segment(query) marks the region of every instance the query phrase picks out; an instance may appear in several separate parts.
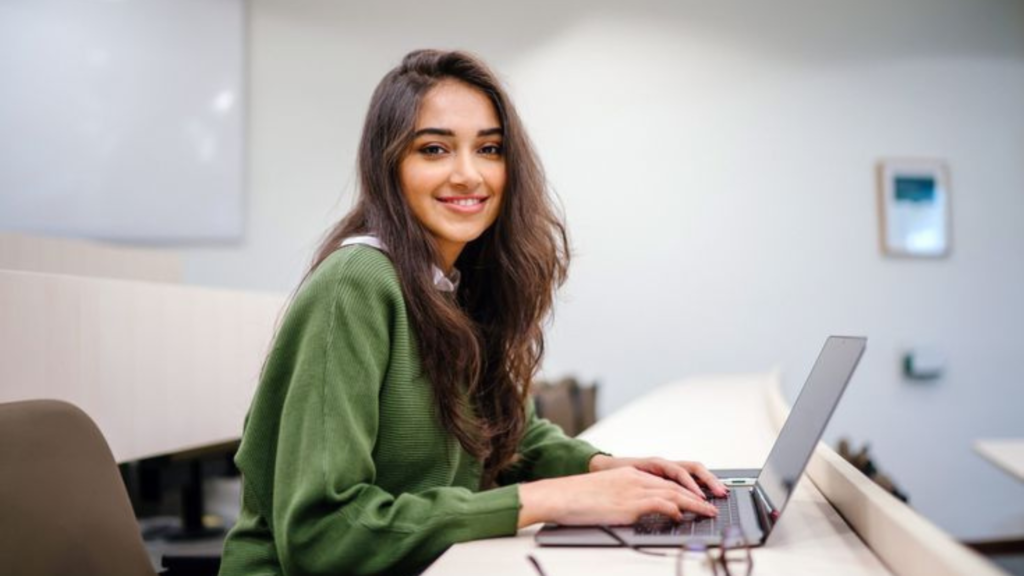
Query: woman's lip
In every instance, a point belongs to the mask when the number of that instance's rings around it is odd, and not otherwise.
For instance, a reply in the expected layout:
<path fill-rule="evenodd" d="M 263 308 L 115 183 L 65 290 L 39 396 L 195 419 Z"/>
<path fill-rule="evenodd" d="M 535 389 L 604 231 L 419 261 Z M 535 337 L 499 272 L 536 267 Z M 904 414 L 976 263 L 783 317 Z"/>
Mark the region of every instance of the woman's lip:
<path fill-rule="evenodd" d="M 458 196 L 440 197 L 436 198 L 440 201 L 445 202 L 461 200 L 479 200 L 484 201 L 488 199 L 488 196 L 484 195 L 473 195 L 463 196 Z"/>
<path fill-rule="evenodd" d="M 437 198 L 438 201 L 447 208 L 455 212 L 462 214 L 473 214 L 482 211 L 486 202 L 489 198 L 485 196 L 460 196 L 456 197 Z M 469 205 L 461 205 L 454 202 L 456 200 L 480 200 L 477 203 Z"/>

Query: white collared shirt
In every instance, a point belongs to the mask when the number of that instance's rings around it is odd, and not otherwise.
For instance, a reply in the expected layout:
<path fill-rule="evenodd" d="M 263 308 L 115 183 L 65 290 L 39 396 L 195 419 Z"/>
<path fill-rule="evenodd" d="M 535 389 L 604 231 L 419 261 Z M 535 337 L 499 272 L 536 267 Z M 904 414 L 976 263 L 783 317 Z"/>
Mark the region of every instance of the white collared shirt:
<path fill-rule="evenodd" d="M 456 292 L 460 279 L 460 273 L 457 269 L 453 268 L 450 279 L 438 266 L 433 265 L 433 284 L 440 290 L 446 292 Z M 372 235 L 348 237 L 341 242 L 340 247 L 359 244 L 369 246 L 386 253 L 388 251 L 380 239 Z"/>

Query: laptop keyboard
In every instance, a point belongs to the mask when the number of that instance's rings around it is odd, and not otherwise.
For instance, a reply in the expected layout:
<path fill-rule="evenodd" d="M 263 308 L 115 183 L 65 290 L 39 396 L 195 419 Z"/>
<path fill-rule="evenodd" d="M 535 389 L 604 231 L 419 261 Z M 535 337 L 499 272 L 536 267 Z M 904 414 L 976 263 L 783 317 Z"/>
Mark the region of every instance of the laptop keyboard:
<path fill-rule="evenodd" d="M 679 535 L 702 536 L 717 536 L 727 527 L 733 525 L 740 525 L 739 512 L 735 496 L 738 491 L 730 491 L 729 495 L 724 498 L 715 497 L 709 493 L 705 493 L 708 498 L 708 502 L 716 506 L 719 513 L 717 517 L 708 517 L 685 511 L 682 521 L 678 522 L 668 516 L 658 513 L 642 515 L 634 525 L 634 533 L 640 535 Z"/>

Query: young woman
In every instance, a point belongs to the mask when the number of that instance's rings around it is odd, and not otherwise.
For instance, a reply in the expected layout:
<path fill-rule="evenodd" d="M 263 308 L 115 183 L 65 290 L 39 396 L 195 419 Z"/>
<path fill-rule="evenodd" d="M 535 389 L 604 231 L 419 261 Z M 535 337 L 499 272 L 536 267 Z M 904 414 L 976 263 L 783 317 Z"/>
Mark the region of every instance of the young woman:
<path fill-rule="evenodd" d="M 250 410 L 236 462 L 243 475 L 242 514 L 226 540 L 222 575 L 285 574 L 402 574 L 419 572 L 454 542 L 515 534 L 518 528 L 538 522 L 625 524 L 650 511 L 679 517 L 685 510 L 714 515 L 696 481 L 723 495 L 726 488 L 698 463 L 611 457 L 536 417 L 529 400 L 530 385 L 543 353 L 542 322 L 551 310 L 554 289 L 564 281 L 569 257 L 565 229 L 550 204 L 541 166 L 511 102 L 489 69 L 475 57 L 461 52 L 415 51 L 384 77 L 371 99 L 359 151 L 360 195 L 356 207 L 326 236 L 281 325 Z"/>

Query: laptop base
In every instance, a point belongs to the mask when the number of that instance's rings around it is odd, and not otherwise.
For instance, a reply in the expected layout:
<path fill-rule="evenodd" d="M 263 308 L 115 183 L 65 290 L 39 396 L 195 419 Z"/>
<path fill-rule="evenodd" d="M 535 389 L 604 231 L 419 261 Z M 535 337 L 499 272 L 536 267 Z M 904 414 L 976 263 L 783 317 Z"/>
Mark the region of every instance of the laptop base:
<path fill-rule="evenodd" d="M 592 526 L 567 526 L 547 524 L 534 537 L 540 546 L 603 547 L 619 547 L 624 542 L 631 546 L 644 547 L 679 547 L 685 545 L 695 545 L 711 547 L 721 545 L 721 535 L 716 531 L 710 534 L 703 535 L 672 533 L 644 533 L 638 528 L 642 525 L 609 526 L 605 528 Z M 759 545 L 763 539 L 763 532 L 758 522 L 752 494 L 752 485 L 761 470 L 755 469 L 743 469 L 739 470 L 712 470 L 731 490 L 736 501 L 739 523 L 751 546 Z M 605 530 L 611 530 L 621 541 L 608 534 Z"/>

